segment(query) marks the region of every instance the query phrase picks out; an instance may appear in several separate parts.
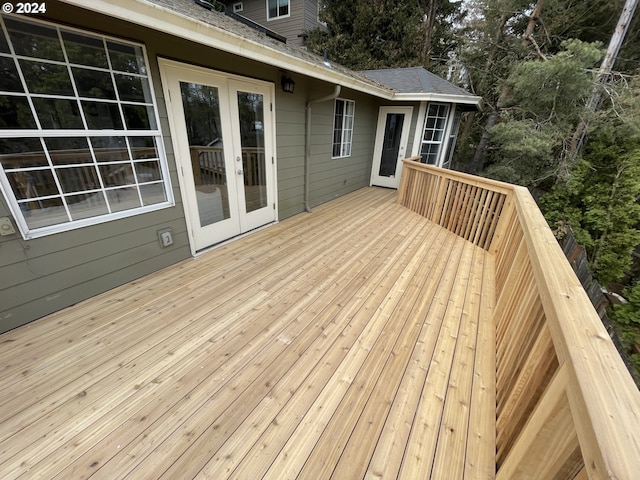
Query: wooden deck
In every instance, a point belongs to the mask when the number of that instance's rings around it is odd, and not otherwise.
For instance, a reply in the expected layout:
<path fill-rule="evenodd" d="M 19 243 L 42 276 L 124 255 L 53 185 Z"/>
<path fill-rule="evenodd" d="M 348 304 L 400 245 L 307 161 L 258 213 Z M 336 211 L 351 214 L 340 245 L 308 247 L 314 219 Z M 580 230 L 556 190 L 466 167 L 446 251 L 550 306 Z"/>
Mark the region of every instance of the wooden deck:
<path fill-rule="evenodd" d="M 491 318 L 495 293 L 493 256 L 394 202 L 396 192 L 368 187 L 200 256 L 181 263 L 0 336 L 0 478 L 113 479 L 267 478 L 344 479 L 372 478 L 435 479 L 492 478 L 495 467 L 495 333 Z"/>

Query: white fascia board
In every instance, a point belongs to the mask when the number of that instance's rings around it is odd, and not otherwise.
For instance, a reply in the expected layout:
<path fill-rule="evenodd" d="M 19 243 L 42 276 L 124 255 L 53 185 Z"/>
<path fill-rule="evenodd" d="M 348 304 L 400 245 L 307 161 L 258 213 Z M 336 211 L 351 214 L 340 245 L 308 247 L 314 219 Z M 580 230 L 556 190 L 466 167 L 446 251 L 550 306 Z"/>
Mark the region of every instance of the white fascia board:
<path fill-rule="evenodd" d="M 437 94 L 438 93 L 395 93 L 393 96 L 393 100 L 398 101 L 416 101 L 437 102 L 463 104 L 478 105 L 482 102 L 482 97 L 478 96 L 470 95 Z"/>
<path fill-rule="evenodd" d="M 73 0 L 60 0 L 74 6 L 131 22 L 159 31 L 184 38 L 191 41 L 292 72 L 301 74 L 381 98 L 393 100 L 393 92 L 358 80 L 326 67 L 318 65 L 273 49 L 234 33 L 225 31 L 219 28 L 157 5 L 138 0 Z"/>

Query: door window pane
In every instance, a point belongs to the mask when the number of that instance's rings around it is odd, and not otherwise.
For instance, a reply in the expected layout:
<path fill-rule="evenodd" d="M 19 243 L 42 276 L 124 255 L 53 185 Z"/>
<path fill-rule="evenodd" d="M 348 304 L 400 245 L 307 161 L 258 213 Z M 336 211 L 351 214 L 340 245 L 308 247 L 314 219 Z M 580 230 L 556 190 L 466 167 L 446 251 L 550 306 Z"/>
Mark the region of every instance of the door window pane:
<path fill-rule="evenodd" d="M 387 114 L 386 119 L 385 130 L 380 163 L 379 175 L 387 177 L 395 177 L 404 119 L 404 114 Z"/>
<path fill-rule="evenodd" d="M 181 94 L 188 139 L 200 223 L 202 227 L 230 218 L 226 168 L 224 155 L 219 104 L 219 93 L 216 87 L 190 83 L 180 82 Z"/>
<path fill-rule="evenodd" d="M 243 168 L 246 213 L 265 207 L 267 203 L 267 193 L 266 162 L 264 144 L 264 100 L 262 94 L 243 92 L 237 92 Z"/>

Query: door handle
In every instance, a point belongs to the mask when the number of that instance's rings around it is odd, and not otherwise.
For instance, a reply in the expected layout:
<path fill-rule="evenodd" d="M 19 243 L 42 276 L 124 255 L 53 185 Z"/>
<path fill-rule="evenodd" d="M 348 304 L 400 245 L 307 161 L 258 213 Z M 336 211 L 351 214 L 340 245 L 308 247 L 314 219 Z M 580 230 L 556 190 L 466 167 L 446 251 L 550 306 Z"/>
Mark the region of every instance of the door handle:
<path fill-rule="evenodd" d="M 243 175 L 243 170 L 239 168 L 240 169 L 237 169 L 236 173 L 239 175 Z"/>

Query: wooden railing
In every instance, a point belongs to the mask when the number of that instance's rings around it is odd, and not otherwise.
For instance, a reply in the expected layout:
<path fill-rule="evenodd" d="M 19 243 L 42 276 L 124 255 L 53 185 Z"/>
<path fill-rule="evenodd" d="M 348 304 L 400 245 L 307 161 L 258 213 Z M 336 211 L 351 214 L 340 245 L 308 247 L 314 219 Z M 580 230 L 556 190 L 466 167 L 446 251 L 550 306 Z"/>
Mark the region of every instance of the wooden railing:
<path fill-rule="evenodd" d="M 496 301 L 494 312 L 496 363 L 496 479 L 640 479 L 640 394 L 581 285 L 564 256 L 545 220 L 527 189 L 418 163 L 415 158 L 405 160 L 398 197 L 400 203 L 494 254 L 495 261 Z"/>
<path fill-rule="evenodd" d="M 194 180 L 196 185 L 222 185 L 226 184 L 226 176 L 224 151 L 222 146 L 215 147 L 205 146 L 191 146 L 190 151 L 192 166 L 194 174 Z M 244 182 L 245 186 L 253 186 L 266 185 L 266 168 L 264 152 L 264 148 L 256 147 L 242 147 L 242 155 Z"/>

